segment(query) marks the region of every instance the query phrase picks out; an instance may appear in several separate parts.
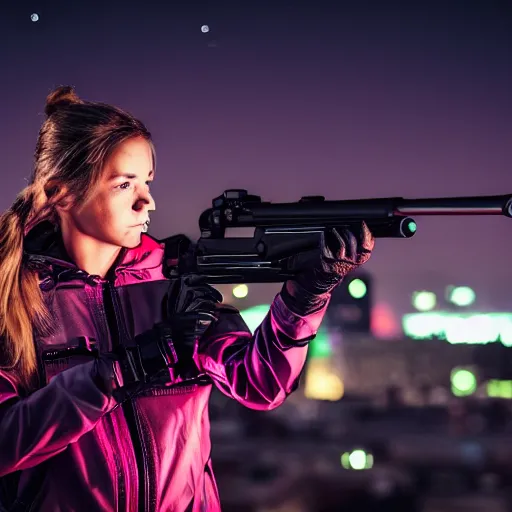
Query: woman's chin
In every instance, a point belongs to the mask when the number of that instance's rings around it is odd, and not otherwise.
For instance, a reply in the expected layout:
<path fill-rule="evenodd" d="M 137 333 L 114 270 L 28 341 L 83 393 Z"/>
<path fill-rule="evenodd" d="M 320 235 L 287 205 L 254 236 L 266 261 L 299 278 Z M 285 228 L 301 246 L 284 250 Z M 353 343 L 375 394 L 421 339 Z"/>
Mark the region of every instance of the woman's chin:
<path fill-rule="evenodd" d="M 137 235 L 133 235 L 129 237 L 126 237 L 125 241 L 123 246 L 128 249 L 132 249 L 135 248 L 140 245 L 141 241 L 142 233 L 138 233 Z"/>

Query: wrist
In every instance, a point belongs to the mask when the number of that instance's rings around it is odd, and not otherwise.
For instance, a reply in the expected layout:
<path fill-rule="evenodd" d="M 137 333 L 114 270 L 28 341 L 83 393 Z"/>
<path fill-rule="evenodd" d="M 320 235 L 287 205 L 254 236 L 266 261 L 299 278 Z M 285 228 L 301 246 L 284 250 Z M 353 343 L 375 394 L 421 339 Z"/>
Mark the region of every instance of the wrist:
<path fill-rule="evenodd" d="M 289 280 L 284 283 L 281 292 L 281 297 L 285 305 L 294 313 L 300 316 L 306 316 L 315 312 L 323 308 L 330 298 L 330 293 L 313 293 L 305 288 L 298 282 L 294 280 Z"/>

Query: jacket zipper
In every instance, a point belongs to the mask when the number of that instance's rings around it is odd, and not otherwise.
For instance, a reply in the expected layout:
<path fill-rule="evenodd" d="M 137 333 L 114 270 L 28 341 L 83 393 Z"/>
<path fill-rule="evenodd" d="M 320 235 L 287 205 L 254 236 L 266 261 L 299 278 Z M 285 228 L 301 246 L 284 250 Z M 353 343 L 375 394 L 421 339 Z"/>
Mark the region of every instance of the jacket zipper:
<path fill-rule="evenodd" d="M 137 483 L 138 493 L 137 511 L 142 512 L 150 512 L 148 504 L 146 503 L 148 496 L 148 462 L 144 452 L 144 448 L 142 442 L 142 433 L 134 404 L 132 400 L 127 400 L 122 405 L 137 463 L 139 478 Z M 108 281 L 106 288 L 111 316 L 109 324 L 111 327 L 111 332 L 113 347 L 117 346 L 122 342 L 122 338 L 127 336 L 126 330 L 123 321 L 123 317 L 116 290 L 112 281 Z"/>
<path fill-rule="evenodd" d="M 151 496 L 148 464 L 148 460 L 143 443 L 143 433 L 135 405 L 133 400 L 127 400 L 122 405 L 137 463 L 139 479 L 137 483 L 138 495 L 137 512 L 152 512 L 151 504 L 149 502 Z M 113 346 L 114 347 L 120 344 L 121 340 L 129 336 L 124 321 L 124 317 L 117 292 L 112 281 L 109 280 L 106 285 L 105 294 L 105 309 L 108 313 L 107 315 Z M 181 394 L 190 392 L 196 390 L 199 384 L 204 379 L 195 377 L 189 381 L 177 386 L 163 390 L 153 389 L 152 395 L 158 395 Z M 124 489 L 124 480 L 122 480 L 123 487 Z"/>
<path fill-rule="evenodd" d="M 141 440 L 142 438 L 142 433 L 137 419 L 134 405 L 131 399 L 123 403 L 122 407 L 128 427 L 134 450 L 137 463 L 139 477 L 138 484 L 138 503 L 137 510 L 140 512 L 150 512 L 146 502 L 147 491 L 146 488 L 148 479 L 147 472 L 147 462 Z M 142 470 L 142 476 L 140 473 Z"/>
<path fill-rule="evenodd" d="M 116 347 L 120 342 L 117 317 L 116 315 L 110 288 L 109 284 L 105 284 L 104 287 L 103 299 L 104 297 L 104 308 L 107 320 L 107 327 L 109 331 L 113 346 Z M 117 488 L 118 490 L 118 512 L 126 512 L 126 488 L 123 471 L 119 459 L 114 450 L 114 457 L 118 474 Z M 110 426 L 112 430 L 111 433 L 112 439 L 115 439 L 115 430 L 112 420 Z M 133 442 L 133 437 L 130 425 L 128 425 L 132 444 Z"/>

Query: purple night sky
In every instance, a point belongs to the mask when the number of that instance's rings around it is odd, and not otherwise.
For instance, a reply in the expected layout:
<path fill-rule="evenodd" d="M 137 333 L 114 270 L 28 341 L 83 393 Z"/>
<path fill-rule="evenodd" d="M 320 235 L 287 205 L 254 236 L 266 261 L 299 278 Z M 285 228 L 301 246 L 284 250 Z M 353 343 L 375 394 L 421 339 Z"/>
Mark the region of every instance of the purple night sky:
<path fill-rule="evenodd" d="M 154 134 L 158 155 L 157 181 L 153 190 L 158 207 L 153 219 L 152 234 L 161 237 L 181 231 L 197 237 L 197 216 L 225 188 L 245 188 L 271 202 L 297 200 L 303 195 L 324 195 L 329 199 L 398 196 L 406 197 L 499 194 L 512 193 L 512 10 L 510 2 L 428 1 L 404 2 L 278 2 L 203 2 L 37 1 L 3 0 L 0 5 L 0 55 L 2 116 L 0 139 L 2 190 L 0 208 L 7 209 L 31 172 L 32 157 L 46 94 L 56 85 L 71 84 L 84 99 L 112 103 L 129 110 L 142 119 Z M 420 230 L 412 240 L 379 240 L 368 268 L 375 274 L 377 301 L 387 301 L 399 314 L 408 310 L 412 290 L 460 283 L 475 286 L 481 308 L 511 310 L 509 256 L 512 250 L 512 221 L 504 218 L 458 218 L 417 218 Z M 257 285 L 250 302 L 268 300 L 270 288 Z M 41 16 L 37 23 L 30 21 L 32 12 Z M 203 24 L 211 26 L 207 34 L 200 31 Z"/>

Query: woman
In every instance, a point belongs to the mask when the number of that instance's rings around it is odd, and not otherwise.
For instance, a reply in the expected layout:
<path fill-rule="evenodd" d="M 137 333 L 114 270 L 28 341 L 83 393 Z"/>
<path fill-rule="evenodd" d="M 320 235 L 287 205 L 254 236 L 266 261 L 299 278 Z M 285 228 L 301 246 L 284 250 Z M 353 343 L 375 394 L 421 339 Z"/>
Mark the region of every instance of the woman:
<path fill-rule="evenodd" d="M 270 311 L 253 336 L 236 310 L 222 305 L 220 294 L 202 283 L 174 283 L 163 276 L 163 245 L 144 233 L 155 205 L 149 189 L 155 173 L 155 155 L 149 132 L 142 123 L 114 106 L 81 101 L 70 87 L 60 87 L 47 97 L 46 118 L 38 136 L 32 181 L 0 219 L 0 350 L 0 473 L 4 506 L 9 510 L 60 511 L 219 511 L 219 499 L 211 469 L 208 406 L 212 384 L 247 407 L 267 411 L 280 405 L 296 386 L 306 358 L 308 341 L 315 336 L 333 289 L 346 274 L 369 259 L 374 240 L 364 223 L 360 233 L 330 231 L 316 251 L 297 256 L 291 266 L 298 278 L 286 283 L 271 305 Z"/>

